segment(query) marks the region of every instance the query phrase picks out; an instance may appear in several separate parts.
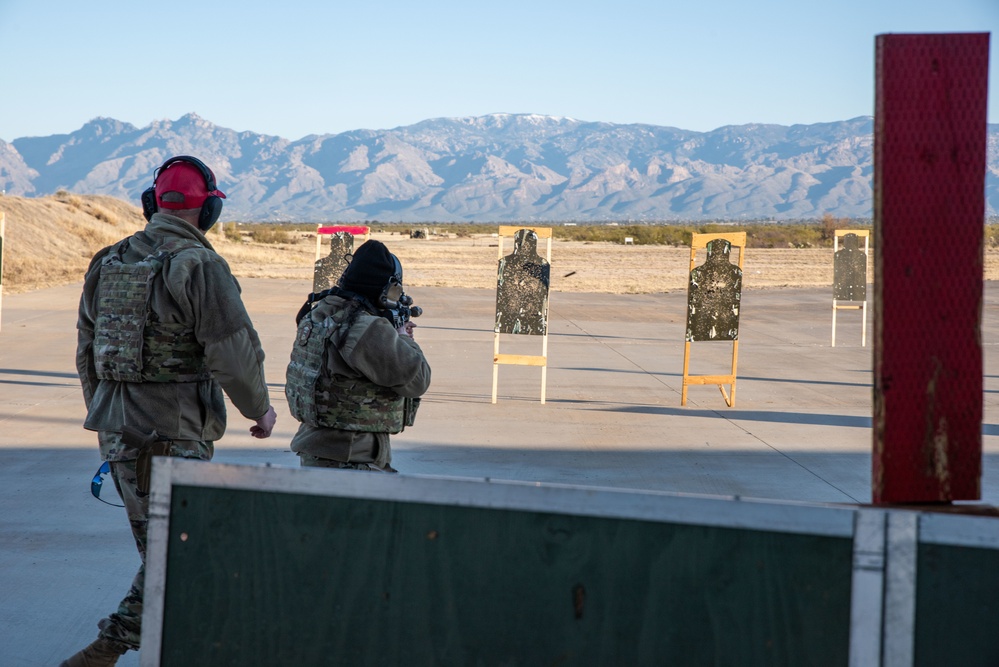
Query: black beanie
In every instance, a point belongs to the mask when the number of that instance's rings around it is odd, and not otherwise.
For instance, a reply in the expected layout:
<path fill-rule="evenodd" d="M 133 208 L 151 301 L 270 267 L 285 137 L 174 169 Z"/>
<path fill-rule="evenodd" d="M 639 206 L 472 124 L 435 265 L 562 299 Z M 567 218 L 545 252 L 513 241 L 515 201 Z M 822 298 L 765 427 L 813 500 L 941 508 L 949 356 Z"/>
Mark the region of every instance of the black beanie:
<path fill-rule="evenodd" d="M 393 257 L 384 244 L 376 240 L 369 240 L 361 245 L 354 253 L 350 262 L 339 279 L 339 286 L 366 297 L 376 305 L 382 293 L 396 269 Z"/>

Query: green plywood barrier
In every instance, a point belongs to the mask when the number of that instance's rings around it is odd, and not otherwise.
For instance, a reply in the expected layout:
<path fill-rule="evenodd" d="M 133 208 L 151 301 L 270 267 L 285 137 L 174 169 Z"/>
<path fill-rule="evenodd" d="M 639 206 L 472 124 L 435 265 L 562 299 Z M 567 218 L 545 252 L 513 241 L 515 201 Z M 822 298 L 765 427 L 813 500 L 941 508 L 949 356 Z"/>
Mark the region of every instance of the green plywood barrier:
<path fill-rule="evenodd" d="M 162 643 L 162 665 L 534 665 L 846 665 L 850 628 L 851 540 L 835 537 L 549 513 L 176 485 L 172 492 Z"/>
<path fill-rule="evenodd" d="M 912 511 L 409 475 L 381 475 L 332 470 L 221 465 L 180 459 L 157 459 L 153 469 L 141 661 L 143 667 L 318 665 L 794 665 L 999 665 L 999 522 L 995 518 Z"/>
<path fill-rule="evenodd" d="M 939 665 L 959 665 L 966 667 L 999 665 L 999 550 L 931 544 L 921 544 L 918 553 L 917 603 L 915 632 L 916 664 L 928 667 Z"/>

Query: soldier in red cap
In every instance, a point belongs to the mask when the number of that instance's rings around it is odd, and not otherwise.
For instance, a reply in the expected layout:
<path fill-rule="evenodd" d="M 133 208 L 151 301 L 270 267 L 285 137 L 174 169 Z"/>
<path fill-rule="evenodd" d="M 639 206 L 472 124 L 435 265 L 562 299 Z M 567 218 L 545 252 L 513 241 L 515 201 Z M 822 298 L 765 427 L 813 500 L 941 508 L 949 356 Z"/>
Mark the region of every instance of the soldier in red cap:
<path fill-rule="evenodd" d="M 211 460 L 215 441 L 225 433 L 226 417 L 223 390 L 243 417 L 253 423 L 249 430 L 255 438 L 269 437 L 276 421 L 264 376 L 264 354 L 257 334 L 241 300 L 240 289 L 225 260 L 216 253 L 204 233 L 218 220 L 225 195 L 218 189 L 213 172 L 196 157 L 180 156 L 167 160 L 155 173 L 154 184 L 142 194 L 143 211 L 148 223 L 144 229 L 96 253 L 87 272 L 79 308 L 77 365 L 88 413 L 83 427 L 97 432 L 102 458 L 110 464 L 110 473 L 126 509 L 142 563 L 130 589 L 116 611 L 99 622 L 100 633 L 94 642 L 61 664 L 68 667 L 112 666 L 126 650 L 140 648 L 150 464 L 153 454 Z"/>

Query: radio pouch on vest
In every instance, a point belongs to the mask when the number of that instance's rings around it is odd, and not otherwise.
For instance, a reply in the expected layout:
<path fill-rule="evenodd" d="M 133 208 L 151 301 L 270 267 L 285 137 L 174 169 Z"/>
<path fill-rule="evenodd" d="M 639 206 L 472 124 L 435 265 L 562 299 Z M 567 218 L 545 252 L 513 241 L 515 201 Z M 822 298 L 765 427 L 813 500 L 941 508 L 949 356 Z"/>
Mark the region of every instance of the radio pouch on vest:
<path fill-rule="evenodd" d="M 417 411 L 420 405 L 421 398 L 408 398 L 404 400 L 404 426 L 409 427 L 414 426 Z"/>

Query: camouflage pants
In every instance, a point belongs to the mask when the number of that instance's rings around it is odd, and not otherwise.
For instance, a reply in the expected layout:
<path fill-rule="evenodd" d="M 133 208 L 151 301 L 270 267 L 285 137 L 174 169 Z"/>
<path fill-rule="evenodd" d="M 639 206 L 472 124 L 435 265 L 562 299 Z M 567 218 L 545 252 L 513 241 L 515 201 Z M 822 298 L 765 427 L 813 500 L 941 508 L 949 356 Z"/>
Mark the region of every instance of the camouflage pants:
<path fill-rule="evenodd" d="M 388 464 L 381 468 L 375 463 L 367 463 L 345 462 L 318 457 L 303 452 L 299 452 L 300 464 L 303 467 L 316 467 L 340 469 L 347 469 L 363 471 L 393 473 L 399 472 Z"/>
<path fill-rule="evenodd" d="M 144 584 L 144 572 L 147 541 L 146 537 L 149 497 L 137 491 L 136 468 L 136 460 L 110 461 L 111 475 L 118 493 L 124 504 L 141 562 L 140 567 L 125 598 L 120 602 L 117 611 L 98 623 L 100 630 L 99 636 L 125 645 L 133 649 L 138 649 L 141 635 L 142 596 Z"/>
<path fill-rule="evenodd" d="M 136 459 L 110 461 L 111 476 L 119 495 L 123 501 L 141 563 L 127 594 L 121 601 L 116 611 L 98 622 L 99 636 L 121 644 L 136 651 L 140 645 L 147 542 L 147 531 L 149 511 L 149 496 L 137 490 Z M 175 445 L 181 449 L 191 451 L 193 443 L 177 441 Z"/>

